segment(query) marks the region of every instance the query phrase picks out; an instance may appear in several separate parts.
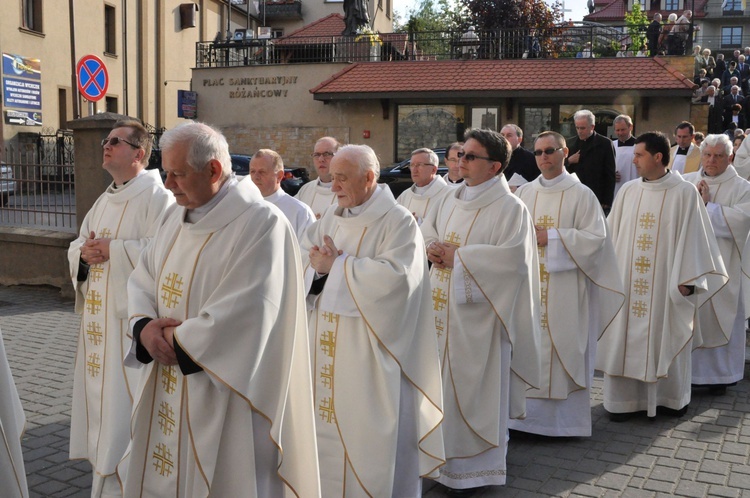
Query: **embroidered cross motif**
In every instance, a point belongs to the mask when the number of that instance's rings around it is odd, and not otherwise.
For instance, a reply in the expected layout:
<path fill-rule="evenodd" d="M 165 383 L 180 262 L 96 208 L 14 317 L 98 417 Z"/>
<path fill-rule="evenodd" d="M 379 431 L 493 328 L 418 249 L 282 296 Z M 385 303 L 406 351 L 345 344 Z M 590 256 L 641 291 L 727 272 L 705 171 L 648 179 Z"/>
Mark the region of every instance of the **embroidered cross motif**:
<path fill-rule="evenodd" d="M 94 315 L 98 314 L 101 309 L 102 305 L 102 301 L 100 293 L 94 290 L 90 290 L 87 294 L 85 303 L 87 311 L 91 314 Z"/>
<path fill-rule="evenodd" d="M 648 305 L 644 302 L 639 300 L 635 302 L 632 306 L 632 311 L 633 315 L 639 318 L 642 318 L 647 315 L 648 311 Z"/>
<path fill-rule="evenodd" d="M 445 242 L 459 246 L 460 246 L 461 240 L 461 239 L 460 235 L 455 232 L 451 232 L 446 235 Z"/>
<path fill-rule="evenodd" d="M 322 385 L 330 390 L 332 386 L 333 370 L 333 365 L 331 364 L 324 365 L 320 374 Z"/>
<path fill-rule="evenodd" d="M 546 271 L 546 265 L 542 264 L 540 264 L 540 282 L 543 283 L 547 283 L 549 279 L 549 272 Z"/>
<path fill-rule="evenodd" d="M 548 289 L 545 287 L 540 289 L 540 298 L 541 304 L 546 306 L 547 302 L 548 293 Z"/>
<path fill-rule="evenodd" d="M 174 413 L 172 407 L 166 402 L 161 402 L 160 409 L 158 413 L 159 421 L 159 425 L 164 435 L 168 436 L 172 434 L 175 424 Z"/>
<path fill-rule="evenodd" d="M 443 290 L 439 288 L 432 289 L 432 295 L 434 307 L 434 311 L 443 311 L 447 303 L 447 294 Z"/>
<path fill-rule="evenodd" d="M 100 238 L 111 238 L 111 231 L 107 228 L 103 228 L 100 230 L 99 237 Z"/>
<path fill-rule="evenodd" d="M 98 282 L 103 275 L 104 270 L 102 264 L 97 264 L 90 267 L 89 272 L 89 280 L 92 282 Z"/>
<path fill-rule="evenodd" d="M 642 274 L 646 273 L 650 270 L 651 266 L 650 259 L 645 256 L 639 256 L 635 261 L 635 267 L 637 272 Z"/>
<path fill-rule="evenodd" d="M 154 464 L 154 469 L 162 476 L 169 476 L 172 472 L 174 465 L 172 458 L 171 452 L 163 442 L 156 445 L 156 449 L 153 453 Z"/>
<path fill-rule="evenodd" d="M 177 273 L 171 273 L 165 277 L 165 281 L 161 287 L 162 293 L 161 297 L 164 304 L 167 308 L 175 308 L 182 296 L 182 279 Z"/>
<path fill-rule="evenodd" d="M 444 331 L 444 321 L 440 318 L 434 317 L 435 323 L 435 327 L 437 332 L 437 336 L 440 337 L 443 335 Z"/>
<path fill-rule="evenodd" d="M 436 276 L 439 281 L 444 283 L 450 281 L 452 270 L 451 268 L 444 268 L 440 269 L 436 269 Z"/>
<path fill-rule="evenodd" d="M 544 229 L 548 229 L 556 227 L 555 226 L 555 222 L 553 217 L 546 215 L 544 215 L 538 218 L 537 225 Z"/>
<path fill-rule="evenodd" d="M 101 344 L 103 335 L 101 330 L 101 326 L 95 322 L 88 322 L 86 332 L 89 340 L 92 344 L 97 346 Z"/>
<path fill-rule="evenodd" d="M 334 410 L 331 397 L 326 397 L 321 400 L 321 404 L 319 406 L 319 413 L 323 421 L 327 423 L 331 423 L 335 421 L 335 410 Z"/>
<path fill-rule="evenodd" d="M 87 365 L 87 369 L 89 373 L 92 377 L 96 377 L 99 373 L 101 368 L 100 358 L 97 353 L 92 353 L 88 355 Z"/>
<path fill-rule="evenodd" d="M 324 354 L 330 357 L 335 357 L 336 339 L 336 333 L 333 331 L 324 331 L 321 336 L 320 342 L 320 346 L 323 353 Z"/>
<path fill-rule="evenodd" d="M 323 319 L 329 323 L 334 323 L 334 322 L 338 323 L 340 316 L 341 315 L 329 312 L 323 312 Z"/>
<path fill-rule="evenodd" d="M 644 295 L 648 292 L 650 287 L 649 283 L 646 279 L 642 278 L 637 278 L 633 283 L 633 288 L 636 294 L 640 295 Z"/>
<path fill-rule="evenodd" d="M 656 219 L 653 213 L 649 212 L 642 214 L 639 218 L 639 224 L 642 229 L 650 229 L 654 227 Z"/>
<path fill-rule="evenodd" d="M 542 328 L 547 329 L 548 327 L 548 316 L 546 312 L 542 312 L 544 313 L 541 313 L 541 317 L 540 320 Z"/>
<path fill-rule="evenodd" d="M 176 366 L 162 366 L 162 386 L 167 394 L 172 394 L 175 392 L 177 379 L 176 374 Z"/>
<path fill-rule="evenodd" d="M 639 250 L 644 251 L 648 251 L 652 248 L 653 244 L 653 238 L 648 234 L 640 234 L 637 240 L 637 246 Z"/>

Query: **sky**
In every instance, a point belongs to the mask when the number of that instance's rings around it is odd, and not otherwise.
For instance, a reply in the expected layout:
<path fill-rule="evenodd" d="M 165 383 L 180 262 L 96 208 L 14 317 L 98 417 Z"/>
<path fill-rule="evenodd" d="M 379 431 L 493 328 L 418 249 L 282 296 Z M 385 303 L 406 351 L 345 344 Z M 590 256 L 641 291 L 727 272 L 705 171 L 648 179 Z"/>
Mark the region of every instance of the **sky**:
<path fill-rule="evenodd" d="M 581 21 L 584 15 L 588 14 L 587 4 L 587 0 L 563 0 L 564 4 L 563 8 L 571 11 L 564 14 L 565 20 Z M 394 0 L 394 9 L 404 17 L 408 9 L 412 8 L 412 6 L 416 5 L 420 2 L 417 0 Z M 551 4 L 552 0 L 544 0 Z"/>

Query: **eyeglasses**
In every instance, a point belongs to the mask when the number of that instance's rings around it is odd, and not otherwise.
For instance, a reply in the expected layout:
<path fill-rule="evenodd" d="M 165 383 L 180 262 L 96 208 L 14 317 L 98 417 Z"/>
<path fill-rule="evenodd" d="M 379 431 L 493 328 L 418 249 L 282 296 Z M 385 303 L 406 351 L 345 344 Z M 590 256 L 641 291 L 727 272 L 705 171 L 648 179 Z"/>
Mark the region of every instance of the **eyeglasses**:
<path fill-rule="evenodd" d="M 541 150 L 534 150 L 533 152 L 534 156 L 538 156 L 536 157 L 542 156 L 542 154 L 551 155 L 555 153 L 555 152 L 563 149 L 563 147 L 551 148 L 552 147 Z"/>
<path fill-rule="evenodd" d="M 471 153 L 459 152 L 458 151 L 457 155 L 459 159 L 464 159 L 465 162 L 470 162 L 475 160 L 476 159 L 481 159 L 491 161 L 497 161 L 494 159 L 489 157 L 479 156 Z"/>
<path fill-rule="evenodd" d="M 458 162 L 458 158 L 447 158 L 446 157 L 445 162 L 452 163 Z"/>
<path fill-rule="evenodd" d="M 410 163 L 410 167 L 413 168 L 430 167 L 434 167 L 436 166 L 429 163 Z"/>
<path fill-rule="evenodd" d="M 141 147 L 132 143 L 127 140 L 114 136 L 116 137 L 107 138 L 103 139 L 100 146 L 105 147 L 109 143 L 113 147 L 117 146 L 120 142 L 124 142 L 132 147 L 137 149 Z"/>
<path fill-rule="evenodd" d="M 316 151 L 316 153 L 312 153 L 311 156 L 312 158 L 317 159 L 322 157 L 327 158 L 333 157 L 335 153 L 329 152 L 317 153 Z"/>

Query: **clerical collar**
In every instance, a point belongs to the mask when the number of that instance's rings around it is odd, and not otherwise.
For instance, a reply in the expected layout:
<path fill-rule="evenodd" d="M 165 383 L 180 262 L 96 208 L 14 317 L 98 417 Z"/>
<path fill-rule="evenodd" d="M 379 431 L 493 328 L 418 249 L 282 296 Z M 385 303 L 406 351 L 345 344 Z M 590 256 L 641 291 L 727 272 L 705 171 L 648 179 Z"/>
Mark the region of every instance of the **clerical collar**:
<path fill-rule="evenodd" d="M 588 141 L 596 135 L 596 132 L 592 132 L 592 134 L 588 137 L 586 139 L 582 139 L 582 140 L 579 138 L 579 140 L 583 141 L 583 142 L 587 142 Z"/>
<path fill-rule="evenodd" d="M 119 185 L 118 185 L 113 181 L 108 189 L 110 193 L 115 191 L 119 191 L 125 188 L 134 179 L 140 176 L 147 174 L 146 168 L 143 168 L 132 178 Z"/>
<path fill-rule="evenodd" d="M 422 187 L 417 186 L 416 183 L 412 186 L 412 191 L 416 194 L 421 195 L 425 193 L 434 183 L 437 179 L 437 175 L 436 177 L 434 177 L 432 181 L 426 185 Z"/>
<path fill-rule="evenodd" d="M 676 153 L 676 155 L 687 155 L 689 148 L 686 148 L 678 147 Z"/>
<path fill-rule="evenodd" d="M 347 208 L 343 209 L 341 216 L 345 218 L 354 217 L 360 214 L 368 208 L 380 194 L 381 190 L 377 184 L 374 191 L 368 200 L 362 204 L 351 208 Z"/>
<path fill-rule="evenodd" d="M 324 182 L 319 179 L 318 180 L 318 185 L 324 188 L 331 189 L 332 185 L 332 181 L 328 182 Z"/>
<path fill-rule="evenodd" d="M 463 182 L 465 180 L 462 178 L 457 179 L 459 180 L 454 181 L 450 178 L 448 174 L 446 174 L 444 178 L 448 183 L 455 184 L 459 184 Z"/>
<path fill-rule="evenodd" d="M 233 172 L 224 182 L 217 193 L 204 205 L 191 209 L 186 210 L 186 214 L 185 221 L 188 223 L 196 223 L 208 214 L 228 193 L 230 186 L 236 185 L 238 182 Z"/>
<path fill-rule="evenodd" d="M 618 139 L 617 142 L 618 147 L 633 146 L 635 145 L 635 138 L 631 136 L 628 140 L 624 141 L 622 141 Z"/>
<path fill-rule="evenodd" d="M 550 187 L 554 186 L 563 181 L 566 177 L 571 176 L 564 167 L 562 173 L 556 177 L 548 180 L 543 177 L 544 176 L 539 175 L 540 184 L 544 187 Z"/>
<path fill-rule="evenodd" d="M 493 187 L 499 180 L 498 176 L 494 176 L 494 177 L 478 185 L 474 186 L 465 185 L 465 188 L 461 192 L 460 197 L 462 200 L 471 201 L 477 198 L 483 193 Z"/>
<path fill-rule="evenodd" d="M 670 170 L 667 170 L 665 174 L 661 177 L 657 179 L 653 180 L 647 180 L 646 178 L 642 178 L 643 182 L 654 183 L 659 183 L 665 181 L 669 176 L 671 172 Z"/>

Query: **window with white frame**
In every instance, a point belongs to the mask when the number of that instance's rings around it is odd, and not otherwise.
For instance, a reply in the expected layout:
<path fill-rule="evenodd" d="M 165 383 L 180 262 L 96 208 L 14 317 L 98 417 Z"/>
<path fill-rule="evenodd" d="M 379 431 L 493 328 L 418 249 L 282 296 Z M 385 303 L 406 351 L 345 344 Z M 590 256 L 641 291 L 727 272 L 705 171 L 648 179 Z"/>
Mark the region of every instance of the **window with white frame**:
<path fill-rule="evenodd" d="M 743 28 L 740 26 L 725 26 L 721 28 L 721 47 L 724 48 L 733 47 L 737 47 L 741 46 L 742 40 Z"/>

